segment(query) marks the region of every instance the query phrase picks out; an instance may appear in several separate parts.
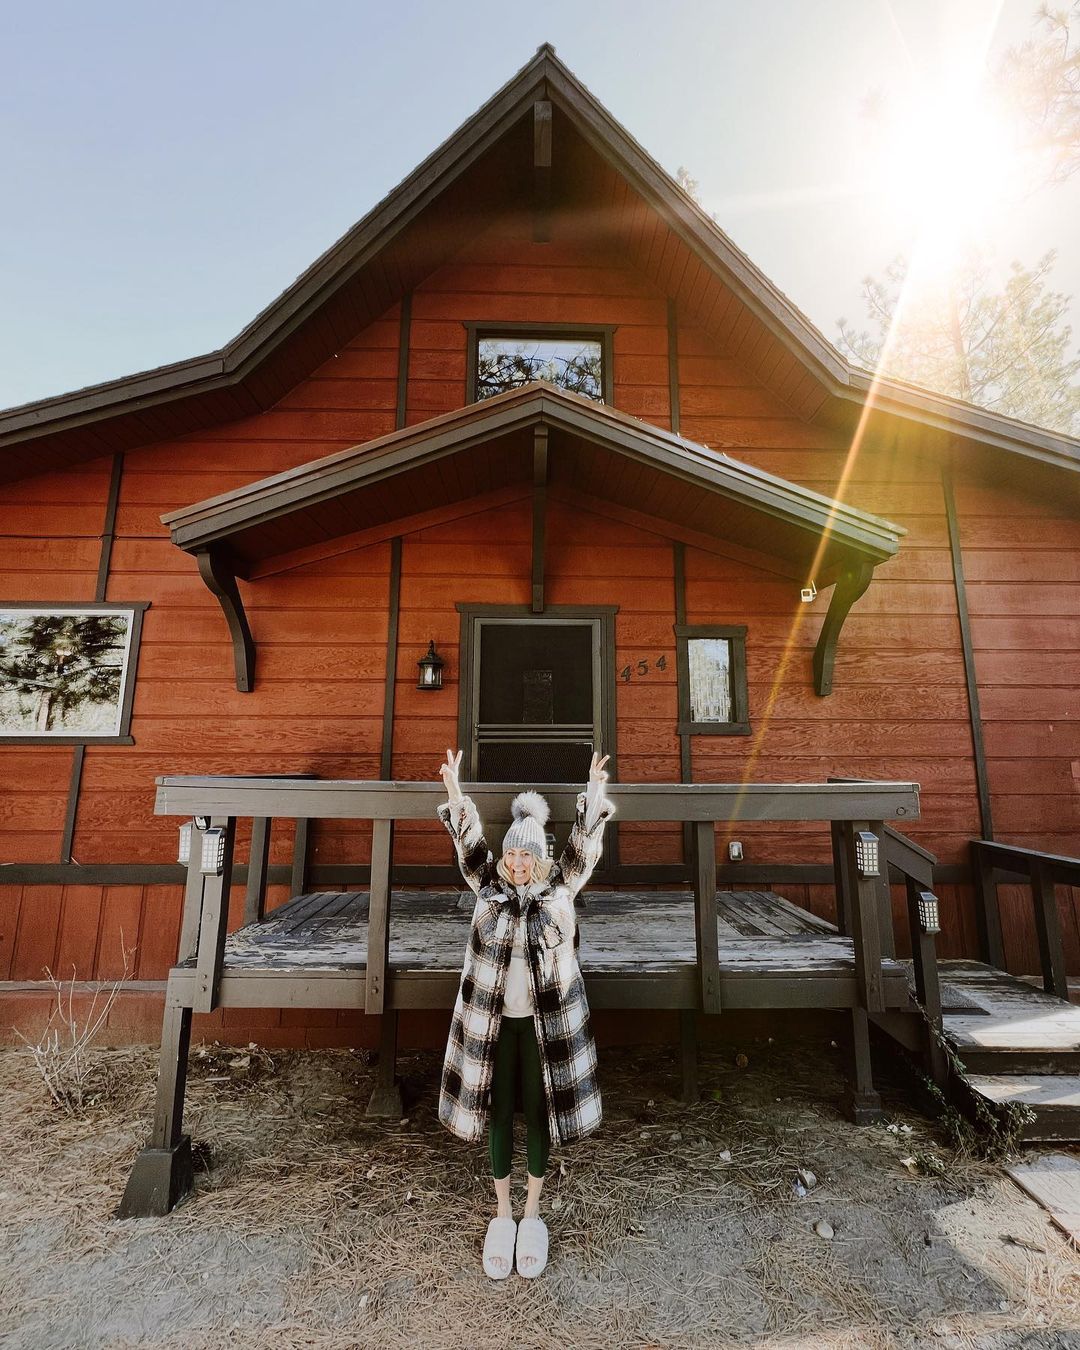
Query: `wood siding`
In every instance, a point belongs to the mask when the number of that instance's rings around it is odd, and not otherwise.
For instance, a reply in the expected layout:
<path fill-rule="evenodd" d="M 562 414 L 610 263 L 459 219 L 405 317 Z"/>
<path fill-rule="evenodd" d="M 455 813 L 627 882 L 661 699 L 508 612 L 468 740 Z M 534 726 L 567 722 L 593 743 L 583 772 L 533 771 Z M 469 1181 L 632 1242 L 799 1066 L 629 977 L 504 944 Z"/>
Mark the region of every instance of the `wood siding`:
<path fill-rule="evenodd" d="M 225 622 L 190 558 L 170 545 L 160 514 L 394 429 L 401 311 L 395 304 L 268 412 L 127 452 L 106 598 L 148 601 L 131 727 L 136 745 L 87 747 L 72 852 L 80 864 L 171 862 L 176 822 L 153 816 L 153 777 L 159 773 L 310 772 L 329 777 L 379 776 L 391 545 L 387 539 L 239 585 L 259 650 L 256 692 L 236 692 Z M 966 842 L 978 832 L 978 808 L 958 620 L 939 468 L 923 457 L 916 432 L 904 449 L 864 444 L 854 454 L 841 433 L 802 419 L 701 325 L 681 322 L 678 333 L 681 434 L 827 494 L 884 515 L 908 529 L 899 557 L 882 567 L 843 629 L 832 696 L 813 694 L 809 661 L 829 595 L 803 606 L 795 582 L 719 554 L 686 547 L 687 623 L 746 623 L 752 737 L 693 737 L 693 775 L 700 781 L 820 780 L 833 773 L 921 782 L 924 814 L 909 832 L 947 864 L 966 864 Z M 1077 652 L 1080 647 L 1080 543 L 1076 523 L 1037 503 L 958 480 L 957 495 L 998 837 L 1027 845 L 1080 853 L 1080 733 L 1076 725 Z M 497 223 L 414 289 L 409 334 L 406 422 L 413 425 L 465 401 L 465 321 L 539 321 L 614 324 L 614 405 L 666 428 L 670 424 L 667 295 L 634 266 L 575 242 L 534 243 L 527 218 Z M 630 525 L 565 492 L 548 504 L 546 603 L 617 605 L 616 681 L 619 775 L 630 781 L 671 781 L 679 778 L 672 547 L 661 526 Z M 527 605 L 530 597 L 530 500 L 523 494 L 404 535 L 393 752 L 395 778 L 432 778 L 446 745 L 457 744 L 458 601 Z M 174 951 L 181 893 L 178 886 L 0 886 L 0 979 L 40 979 L 42 965 L 84 979 L 116 974 L 121 926 L 127 945 L 138 942 L 137 977 L 161 978 Z M 5 488 L 0 508 L 0 595 L 14 601 L 91 599 L 111 464 L 108 458 Z M 62 834 L 72 753 L 70 746 L 0 747 L 0 862 L 55 862 Z M 739 826 L 748 862 L 829 862 L 828 830 L 809 826 Z M 943 885 L 943 955 L 975 954 L 977 942 L 969 887 Z M 678 828 L 623 826 L 620 845 L 624 864 L 678 861 Z M 338 823 L 312 831 L 312 862 L 366 862 L 370 830 Z M 1036 969 L 1029 904 L 1020 892 L 1009 900 L 1006 938 L 1013 970 Z M 446 837 L 435 822 L 400 829 L 397 854 L 403 862 L 447 862 Z M 416 661 L 432 636 L 447 662 L 446 689 L 438 696 L 416 690 Z M 793 900 L 831 917 L 830 887 L 775 886 Z M 1075 903 L 1067 908 L 1066 941 L 1072 970 L 1080 970 Z M 276 831 L 270 860 L 289 862 L 290 830 Z"/>

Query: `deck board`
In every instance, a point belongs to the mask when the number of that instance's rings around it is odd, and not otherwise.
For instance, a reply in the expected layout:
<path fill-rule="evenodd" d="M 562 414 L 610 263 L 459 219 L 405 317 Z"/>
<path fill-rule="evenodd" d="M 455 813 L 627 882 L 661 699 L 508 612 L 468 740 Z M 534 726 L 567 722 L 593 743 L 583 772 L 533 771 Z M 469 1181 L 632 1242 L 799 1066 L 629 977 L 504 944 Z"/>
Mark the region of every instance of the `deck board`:
<path fill-rule="evenodd" d="M 943 1013 L 944 1033 L 963 1058 L 964 1051 L 1029 1051 L 1051 1053 L 1080 1052 L 1080 1006 L 1068 1003 L 1018 978 L 975 961 L 949 960 L 939 963 L 943 983 L 954 986 L 981 1011 L 967 1009 Z"/>
<path fill-rule="evenodd" d="M 833 926 L 770 892 L 723 892 L 718 893 L 718 946 L 721 972 L 727 975 L 797 976 L 850 976 L 854 967 L 852 941 L 839 935 Z M 364 971 L 367 959 L 367 891 L 317 893 L 296 897 L 268 914 L 264 922 L 246 925 L 227 936 L 224 958 L 225 971 Z M 584 974 L 674 973 L 696 965 L 694 904 L 691 892 L 597 892 L 591 892 L 579 916 L 580 947 L 577 955 Z M 459 905 L 460 892 L 398 892 L 393 894 L 390 916 L 389 967 L 394 973 L 460 971 L 466 951 L 471 913 Z M 885 960 L 887 978 L 906 979 L 903 962 Z"/>

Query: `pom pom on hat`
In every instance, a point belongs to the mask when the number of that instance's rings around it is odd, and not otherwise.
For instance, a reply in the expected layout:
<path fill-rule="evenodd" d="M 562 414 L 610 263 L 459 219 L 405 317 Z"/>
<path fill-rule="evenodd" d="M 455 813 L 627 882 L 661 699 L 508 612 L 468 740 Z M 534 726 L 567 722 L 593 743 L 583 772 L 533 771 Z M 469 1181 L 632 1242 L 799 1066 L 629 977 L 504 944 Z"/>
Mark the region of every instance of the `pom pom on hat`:
<path fill-rule="evenodd" d="M 541 828 L 547 823 L 550 815 L 550 809 L 548 804 L 541 794 L 532 790 L 520 792 L 514 799 L 511 807 L 513 819 L 519 821 L 527 817 L 534 819 Z"/>
<path fill-rule="evenodd" d="M 550 812 L 548 804 L 541 794 L 531 789 L 517 794 L 512 803 L 513 820 L 503 840 L 502 850 L 504 854 L 511 849 L 525 849 L 542 859 L 547 857 L 547 843 L 544 827 L 549 818 Z"/>

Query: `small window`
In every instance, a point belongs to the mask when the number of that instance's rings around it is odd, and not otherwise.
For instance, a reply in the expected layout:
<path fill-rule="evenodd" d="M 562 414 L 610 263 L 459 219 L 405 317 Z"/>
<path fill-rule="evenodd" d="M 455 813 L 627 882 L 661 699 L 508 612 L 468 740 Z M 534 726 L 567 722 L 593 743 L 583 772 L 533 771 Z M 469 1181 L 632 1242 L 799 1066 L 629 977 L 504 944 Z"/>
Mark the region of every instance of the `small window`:
<path fill-rule="evenodd" d="M 597 401 L 611 404 L 611 328 L 574 327 L 554 329 L 525 324 L 494 326 L 467 324 L 469 348 L 467 381 L 470 401 L 479 401 L 523 386 L 535 380 L 544 380 Z"/>
<path fill-rule="evenodd" d="M 679 693 L 679 734 L 750 735 L 745 648 L 746 626 L 676 625 Z"/>

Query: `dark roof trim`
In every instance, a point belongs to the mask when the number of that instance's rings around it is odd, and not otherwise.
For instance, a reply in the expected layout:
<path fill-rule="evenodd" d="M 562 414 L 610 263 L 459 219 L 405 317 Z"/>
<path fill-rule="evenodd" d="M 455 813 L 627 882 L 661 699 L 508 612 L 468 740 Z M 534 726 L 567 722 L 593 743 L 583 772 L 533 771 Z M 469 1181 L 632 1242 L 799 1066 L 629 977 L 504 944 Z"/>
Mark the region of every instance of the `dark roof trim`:
<path fill-rule="evenodd" d="M 710 268 L 722 272 L 725 281 L 777 339 L 800 360 L 832 396 L 861 405 L 867 401 L 884 411 L 1057 466 L 1080 471 L 1080 441 L 886 377 L 875 377 L 851 365 L 603 107 L 546 45 L 465 123 L 229 343 L 214 353 L 0 412 L 0 443 L 9 445 L 77 425 L 104 420 L 192 395 L 238 386 L 309 317 L 490 146 L 531 109 L 536 97 L 549 98 L 573 119 L 583 138 L 608 159 Z"/>
<path fill-rule="evenodd" d="M 847 547 L 878 562 L 896 554 L 904 528 L 698 444 L 541 380 L 526 386 L 241 487 L 161 516 L 175 544 L 194 553 L 245 529 L 459 451 L 471 445 L 541 423 L 603 445 L 819 535 L 826 532 Z"/>

